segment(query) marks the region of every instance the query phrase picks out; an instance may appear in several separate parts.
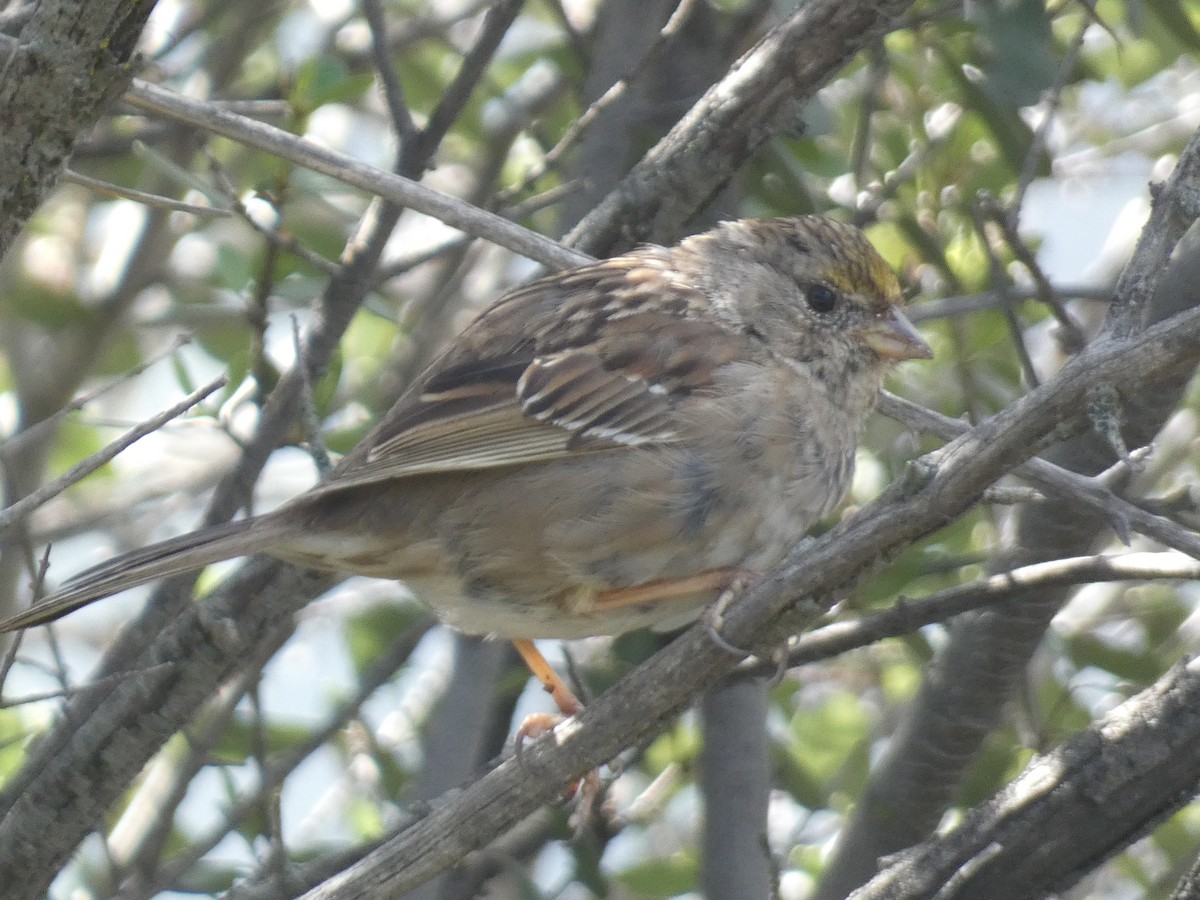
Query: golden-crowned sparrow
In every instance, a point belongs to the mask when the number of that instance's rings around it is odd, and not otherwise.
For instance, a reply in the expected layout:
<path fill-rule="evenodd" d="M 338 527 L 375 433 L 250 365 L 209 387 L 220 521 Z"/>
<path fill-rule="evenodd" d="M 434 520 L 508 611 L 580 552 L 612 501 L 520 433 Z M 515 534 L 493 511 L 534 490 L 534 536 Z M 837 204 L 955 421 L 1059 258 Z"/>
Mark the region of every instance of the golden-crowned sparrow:
<path fill-rule="evenodd" d="M 894 274 L 859 231 L 821 216 L 726 222 L 670 248 L 647 246 L 618 257 L 543 277 L 509 293 L 480 315 L 420 377 L 327 481 L 271 513 L 192 533 L 129 553 L 84 572 L 30 610 L 0 622 L 0 632 L 43 623 L 116 591 L 232 557 L 263 553 L 303 566 L 405 580 L 446 622 L 464 631 L 513 638 L 527 652 L 530 638 L 612 634 L 693 615 L 744 572 L 767 569 L 839 502 L 850 482 L 857 445 L 889 364 L 932 354 L 900 310 L 901 294 Z"/>

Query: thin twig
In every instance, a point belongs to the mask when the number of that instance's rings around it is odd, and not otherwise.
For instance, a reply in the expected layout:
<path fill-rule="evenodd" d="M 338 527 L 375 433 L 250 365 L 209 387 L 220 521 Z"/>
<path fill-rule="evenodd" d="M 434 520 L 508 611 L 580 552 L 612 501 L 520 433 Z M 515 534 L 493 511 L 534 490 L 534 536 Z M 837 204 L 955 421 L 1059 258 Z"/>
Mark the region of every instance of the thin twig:
<path fill-rule="evenodd" d="M 145 893 L 117 893 L 118 900 L 143 900 L 165 890 L 188 872 L 223 839 L 256 812 L 256 792 L 277 789 L 292 772 L 358 715 L 363 704 L 407 661 L 416 645 L 433 624 L 432 618 L 424 617 L 405 629 L 365 670 L 354 693 L 339 704 L 323 725 L 291 747 L 278 753 L 268 761 L 262 772 L 261 780 L 252 793 L 234 799 L 220 822 L 164 862 Z"/>
<path fill-rule="evenodd" d="M 989 238 L 987 224 L 988 218 L 1004 218 L 995 214 L 995 204 L 988 195 L 981 193 L 970 206 L 970 214 L 981 245 L 988 259 L 989 277 L 994 295 L 1007 300 L 1010 296 L 1007 289 L 1009 281 L 1005 267 L 998 258 Z M 1000 309 L 1008 326 L 1009 334 L 1028 387 L 1037 387 L 1041 382 L 1024 340 L 1024 328 L 1017 316 L 1014 306 L 1011 302 L 1005 302 Z"/>
<path fill-rule="evenodd" d="M 520 182 L 499 195 L 498 202 L 506 204 L 559 164 L 562 158 L 594 123 L 603 111 L 617 101 L 633 83 L 661 58 L 695 7 L 698 0 L 680 0 L 654 41 L 629 73 L 612 84 L 578 117 L 570 124 L 558 141 L 542 158 L 525 173 Z"/>
<path fill-rule="evenodd" d="M 351 185 L 390 201 L 431 216 L 465 232 L 491 241 L 554 269 L 568 268 L 590 262 L 590 257 L 461 200 L 429 188 L 413 180 L 377 169 L 362 162 L 267 124 L 234 114 L 211 104 L 191 99 L 136 79 L 126 94 L 126 100 L 137 108 L 191 124 Z"/>
<path fill-rule="evenodd" d="M 995 485 L 983 493 L 982 500 L 987 503 L 1002 505 L 1012 505 L 1045 502 L 1048 498 L 1042 493 L 1030 487 L 1018 485 Z"/>
<path fill-rule="evenodd" d="M 287 852 L 283 834 L 278 790 L 264 787 L 254 793 L 262 823 L 262 831 L 268 845 L 265 852 L 266 859 L 262 861 L 258 869 L 260 875 L 267 883 L 282 886 L 287 866 Z M 252 721 L 250 727 L 252 750 L 261 785 L 269 773 L 266 728 L 261 701 L 261 678 L 256 680 L 248 692 Z"/>
<path fill-rule="evenodd" d="M 394 56 L 387 45 L 386 22 L 379 0 L 361 0 L 360 7 L 367 22 L 371 37 L 370 49 L 374 65 L 397 137 L 402 147 L 410 145 L 418 137 L 418 131 L 407 105 L 404 92 L 394 65 Z"/>
<path fill-rule="evenodd" d="M 1200 535 L 1182 528 L 1164 517 L 1155 515 L 1117 496 L 1101 481 L 1067 470 L 1036 457 L 1013 469 L 1013 474 L 1033 482 L 1059 498 L 1084 504 L 1103 513 L 1118 536 L 1127 541 L 1129 530 L 1135 531 L 1200 560 Z M 951 440 L 971 429 L 967 423 L 950 418 L 884 391 L 879 404 L 880 412 L 910 427 Z"/>
<path fill-rule="evenodd" d="M 74 399 L 60 408 L 52 415 L 39 421 L 0 444 L 0 450 L 7 454 L 20 453 L 27 441 L 41 441 L 46 433 L 56 428 L 68 416 L 112 390 L 131 381 L 159 362 L 167 358 L 192 341 L 189 335 L 179 335 L 162 351 L 130 368 L 121 375 L 89 392 Z"/>
<path fill-rule="evenodd" d="M 1001 208 L 995 199 L 986 192 L 981 192 L 977 201 L 981 212 L 997 224 L 1018 261 L 1023 265 L 1033 279 L 1036 298 L 1050 310 L 1059 325 L 1059 341 L 1065 353 L 1075 353 L 1082 349 L 1086 342 L 1084 329 L 1065 306 L 1038 261 L 1036 255 L 1019 233 L 1015 223 L 1015 217 Z"/>
<path fill-rule="evenodd" d="M 122 840 L 114 833 L 111 839 L 114 855 L 120 862 L 119 870 L 133 874 L 122 881 L 114 880 L 122 888 L 116 895 L 124 899 L 150 900 L 164 892 L 175 879 L 166 882 L 161 878 L 164 850 L 170 837 L 174 834 L 173 822 L 197 774 L 212 762 L 213 750 L 226 735 L 238 706 L 252 686 L 261 679 L 262 671 L 291 635 L 289 630 L 277 629 L 257 643 L 241 672 L 206 705 L 196 726 L 183 729 L 182 734 L 187 744 L 187 752 L 172 761 L 172 768 L 163 784 L 153 786 L 154 790 L 140 790 L 134 794 L 128 809 L 144 808 L 144 815 L 132 818 L 145 820 L 145 824 Z M 176 861 L 181 848 L 173 848 L 171 859 Z M 260 783 L 257 790 L 269 789 Z"/>
<path fill-rule="evenodd" d="M 897 637 L 975 609 L 1005 601 L 1022 600 L 1028 593 L 1054 587 L 1125 581 L 1168 580 L 1191 580 L 1200 578 L 1200 561 L 1179 552 L 1133 552 L 1117 555 L 1099 555 L 1068 558 L 1033 564 L 967 584 L 955 586 L 915 600 L 901 597 L 891 608 L 850 621 L 831 623 L 800 636 L 788 650 L 788 666 L 793 667 L 835 657 L 851 650 L 871 645 L 889 637 Z M 738 670 L 739 674 L 760 676 L 775 671 L 774 662 L 757 662 Z"/>
<path fill-rule="evenodd" d="M 298 369 L 302 374 L 301 403 L 301 423 L 307 448 L 317 470 L 320 479 L 324 480 L 332 471 L 333 465 L 323 439 L 315 401 L 312 381 L 306 359 L 306 347 L 303 340 L 298 318 L 292 314 L 293 347 Z"/>
<path fill-rule="evenodd" d="M 455 78 L 442 94 L 417 140 L 417 156 L 428 156 L 441 142 L 464 108 L 494 55 L 501 41 L 511 26 L 521 8 L 523 0 L 499 0 L 485 12 L 481 33 L 466 55 Z"/>
<path fill-rule="evenodd" d="M 381 285 L 420 266 L 463 248 L 474 240 L 470 235 L 457 235 L 431 247 L 415 252 L 401 258 L 395 259 L 379 268 L 376 274 L 376 286 Z"/>
<path fill-rule="evenodd" d="M 79 185 L 104 194 L 137 202 L 149 206 L 173 211 L 184 212 L 206 218 L 227 218 L 232 215 L 231 211 L 215 207 L 192 204 L 122 186 L 81 174 L 67 168 L 61 175 L 62 180 Z"/>
<path fill-rule="evenodd" d="M 913 322 L 924 322 L 947 318 L 959 317 L 1002 308 L 1005 304 L 1022 302 L 1035 296 L 1030 291 L 1009 285 L 999 294 L 994 291 L 959 295 L 938 299 L 919 302 L 905 312 Z M 1056 296 L 1096 302 L 1109 302 L 1112 295 L 1112 287 L 1101 285 L 1051 285 L 1051 290 Z"/>
<path fill-rule="evenodd" d="M 338 271 L 339 267 L 337 263 L 330 261 L 304 246 L 292 235 L 281 232 L 275 227 L 269 227 L 260 223 L 257 217 L 252 214 L 239 195 L 232 181 L 225 172 L 220 162 L 213 155 L 208 154 L 209 169 L 217 188 L 230 204 L 232 211 L 261 236 L 273 247 L 286 252 L 303 261 L 325 275 L 331 276 Z M 282 218 L 282 213 L 274 199 L 270 199 L 270 203 L 276 217 L 275 226 Z"/>
<path fill-rule="evenodd" d="M 28 514 L 79 481 L 102 467 L 135 442 L 159 429 L 166 423 L 191 409 L 227 383 L 227 377 L 223 375 L 198 389 L 170 408 L 133 428 L 120 438 L 76 465 L 62 476 L 42 486 L 0 512 L 0 535 L 6 534 L 19 524 Z"/>
<path fill-rule="evenodd" d="M 1086 32 L 1091 23 L 1085 15 L 1084 21 L 1073 37 L 1060 63 L 1053 83 L 1045 93 L 1043 118 L 1033 133 L 1030 145 L 1025 156 L 1008 212 L 1007 220 L 1010 230 L 1014 232 L 1018 230 L 1020 214 L 1026 192 L 1037 175 L 1039 161 L 1046 149 L 1050 129 L 1061 101 L 1063 92 L 1078 60 Z"/>
<path fill-rule="evenodd" d="M 867 181 L 866 169 L 870 159 L 872 125 L 874 114 L 880 102 L 880 93 L 889 72 L 887 54 L 882 38 L 870 44 L 865 52 L 868 58 L 867 78 L 858 112 L 858 122 L 853 135 L 850 156 L 850 171 L 853 175 L 856 190 L 862 190 Z"/>

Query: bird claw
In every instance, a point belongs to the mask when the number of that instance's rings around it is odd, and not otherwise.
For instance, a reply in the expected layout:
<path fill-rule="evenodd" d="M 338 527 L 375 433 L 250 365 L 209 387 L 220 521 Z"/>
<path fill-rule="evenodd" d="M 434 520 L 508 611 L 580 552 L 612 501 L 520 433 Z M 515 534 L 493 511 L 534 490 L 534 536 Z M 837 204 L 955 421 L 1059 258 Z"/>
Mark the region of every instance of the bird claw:
<path fill-rule="evenodd" d="M 575 801 L 575 807 L 568 819 L 574 839 L 579 839 L 595 815 L 603 811 L 601 800 L 602 792 L 602 783 L 598 770 L 591 770 L 578 780 L 568 785 L 563 794 L 563 802 Z M 527 716 L 518 728 L 514 738 L 514 753 L 519 766 L 525 768 L 524 746 L 527 740 L 535 740 L 549 733 L 568 717 L 554 713 L 535 713 Z"/>
<path fill-rule="evenodd" d="M 715 601 L 705 608 L 700 617 L 700 622 L 710 640 L 719 648 L 733 656 L 744 658 L 751 656 L 751 652 L 735 645 L 726 639 L 721 632 L 724 624 L 724 614 L 731 604 L 757 576 L 753 573 L 746 570 L 737 570 L 730 577 L 728 582 L 718 595 Z"/>
<path fill-rule="evenodd" d="M 735 645 L 726 639 L 721 633 L 720 629 L 722 624 L 721 613 L 715 610 L 716 603 L 707 608 L 701 619 L 702 625 L 710 641 L 719 648 L 732 656 L 743 659 L 752 655 L 750 651 Z"/>
<path fill-rule="evenodd" d="M 588 826 L 597 815 L 606 816 L 602 801 L 602 783 L 598 770 L 591 770 L 571 786 L 569 800 L 574 796 L 576 806 L 568 818 L 568 825 L 571 829 L 574 841 L 581 839 Z"/>
<path fill-rule="evenodd" d="M 536 739 L 550 732 L 565 719 L 562 715 L 551 713 L 534 713 L 527 716 L 518 728 L 514 737 L 514 753 L 519 765 L 525 768 L 524 747 L 527 740 Z"/>
<path fill-rule="evenodd" d="M 776 669 L 768 683 L 768 688 L 774 688 L 781 684 L 789 668 L 788 642 L 783 643 L 778 645 L 772 650 L 771 659 L 776 665 Z"/>

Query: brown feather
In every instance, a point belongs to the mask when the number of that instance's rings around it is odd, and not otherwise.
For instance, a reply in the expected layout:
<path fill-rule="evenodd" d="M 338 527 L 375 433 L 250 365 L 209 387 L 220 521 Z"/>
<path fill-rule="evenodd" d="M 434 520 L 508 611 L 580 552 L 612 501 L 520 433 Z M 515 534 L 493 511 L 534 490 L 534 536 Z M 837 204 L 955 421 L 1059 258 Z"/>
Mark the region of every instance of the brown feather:
<path fill-rule="evenodd" d="M 370 450 L 351 459 L 333 481 L 317 489 L 321 494 L 417 474 L 444 473 L 520 465 L 625 445 L 674 441 L 677 435 L 669 425 L 673 406 L 682 396 L 710 384 L 716 368 L 744 353 L 746 337 L 720 322 L 698 316 L 709 312 L 707 305 L 677 283 L 664 250 L 646 247 L 634 255 L 640 265 L 608 261 L 534 282 L 507 296 L 483 314 L 423 376 L 366 441 Z"/>

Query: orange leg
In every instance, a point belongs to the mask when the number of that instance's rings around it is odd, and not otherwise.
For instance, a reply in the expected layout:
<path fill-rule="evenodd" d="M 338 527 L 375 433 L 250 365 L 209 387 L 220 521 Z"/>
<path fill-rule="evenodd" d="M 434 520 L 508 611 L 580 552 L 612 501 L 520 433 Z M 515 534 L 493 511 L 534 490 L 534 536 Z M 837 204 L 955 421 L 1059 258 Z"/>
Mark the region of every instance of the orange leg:
<path fill-rule="evenodd" d="M 531 672 L 542 684 L 564 716 L 576 715 L 584 709 L 582 704 L 559 675 L 553 669 L 532 641 L 527 639 L 514 639 L 513 645 Z"/>
<path fill-rule="evenodd" d="M 648 582 L 630 587 L 600 592 L 594 599 L 594 606 L 597 616 L 603 616 L 605 612 L 629 606 L 676 599 L 712 592 L 718 594 L 718 603 L 727 603 L 755 577 L 755 573 L 740 568 L 730 567 L 703 572 L 692 576 Z M 528 668 L 551 696 L 563 716 L 576 715 L 583 709 L 583 705 L 530 639 L 515 639 L 511 642 Z M 518 738 L 535 737 L 550 730 L 558 720 L 555 716 L 530 716 L 521 727 Z"/>
<path fill-rule="evenodd" d="M 601 592 L 595 597 L 595 611 L 599 617 L 607 611 L 629 606 L 682 598 L 710 592 L 718 594 L 718 604 L 728 603 L 755 577 L 755 573 L 739 568 L 725 568 L 712 570 L 688 577 L 650 582 L 632 587 Z M 513 645 L 529 669 L 552 697 L 562 715 L 544 713 L 529 715 L 517 729 L 516 746 L 519 758 L 524 739 L 538 737 L 552 730 L 563 718 L 575 715 L 582 711 L 583 705 L 563 680 L 553 669 L 530 639 L 513 639 Z M 599 796 L 600 784 L 598 773 L 594 771 L 587 774 L 576 787 L 579 799 L 575 817 L 579 828 L 587 822 Z"/>
<path fill-rule="evenodd" d="M 527 738 L 536 738 L 550 731 L 566 717 L 578 714 L 583 708 L 582 704 L 562 679 L 553 669 L 531 640 L 525 639 L 516 639 L 511 642 L 526 665 L 551 696 L 562 714 L 536 713 L 527 716 L 518 728 L 515 739 L 517 756 L 520 760 L 523 743 Z M 572 818 L 578 835 L 590 820 L 601 793 L 601 784 L 598 772 L 592 770 L 567 790 L 566 799 L 577 796 L 579 801 Z"/>

